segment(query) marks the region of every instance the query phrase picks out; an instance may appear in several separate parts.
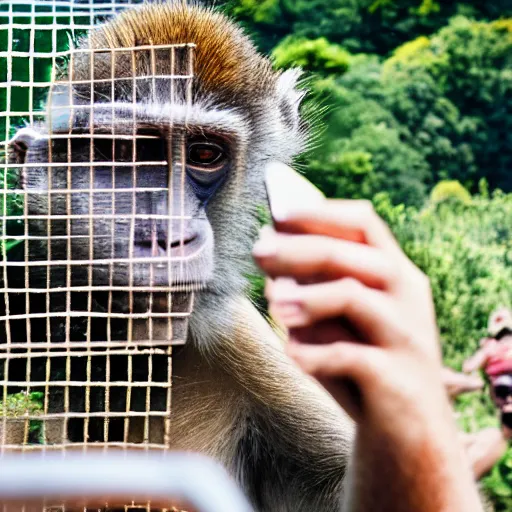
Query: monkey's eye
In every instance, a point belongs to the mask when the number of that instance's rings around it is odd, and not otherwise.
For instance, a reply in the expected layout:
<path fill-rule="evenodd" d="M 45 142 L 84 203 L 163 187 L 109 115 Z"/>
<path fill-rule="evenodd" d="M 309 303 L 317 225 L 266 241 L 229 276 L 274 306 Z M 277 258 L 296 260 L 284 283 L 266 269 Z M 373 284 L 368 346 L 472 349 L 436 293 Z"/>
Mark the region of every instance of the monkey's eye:
<path fill-rule="evenodd" d="M 188 147 L 187 163 L 193 166 L 205 168 L 218 168 L 225 161 L 226 155 L 222 147 L 214 143 L 208 142 L 192 142 Z"/>

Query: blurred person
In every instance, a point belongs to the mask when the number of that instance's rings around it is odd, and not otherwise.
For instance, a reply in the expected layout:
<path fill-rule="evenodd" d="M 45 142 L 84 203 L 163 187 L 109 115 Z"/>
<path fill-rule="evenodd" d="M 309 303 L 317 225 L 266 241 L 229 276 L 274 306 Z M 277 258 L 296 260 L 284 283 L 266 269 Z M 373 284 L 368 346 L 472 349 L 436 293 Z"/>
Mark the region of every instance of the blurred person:
<path fill-rule="evenodd" d="M 475 477 L 479 479 L 491 470 L 494 465 L 504 456 L 508 448 L 508 442 L 512 436 L 512 312 L 507 308 L 502 307 L 491 313 L 488 323 L 488 337 L 481 339 L 479 350 L 464 363 L 463 370 L 468 373 L 482 369 L 489 381 L 492 400 L 499 409 L 501 426 L 487 428 L 474 433 L 462 433 L 461 437 L 472 466 Z M 474 379 L 479 377 L 467 375 Z"/>
<path fill-rule="evenodd" d="M 499 308 L 490 315 L 488 326 L 489 337 L 483 338 L 480 342 L 480 349 L 471 357 L 465 362 L 463 368 L 464 372 L 469 373 L 482 369 L 488 377 L 494 389 L 494 382 L 498 376 L 507 373 L 512 373 L 512 312 L 506 308 Z"/>
<path fill-rule="evenodd" d="M 482 369 L 490 383 L 491 398 L 499 409 L 503 436 L 508 440 L 512 435 L 512 310 L 502 307 L 493 312 L 490 316 L 488 324 L 488 332 L 489 336 L 481 340 L 479 350 L 465 362 L 463 368 L 467 374 Z"/>
<path fill-rule="evenodd" d="M 482 507 L 474 480 L 463 449 L 443 381 L 443 370 L 433 303 L 428 279 L 404 254 L 387 226 L 366 201 L 324 200 L 313 208 L 287 211 L 283 209 L 275 217 L 276 229 L 264 227 L 253 251 L 255 259 L 268 276 L 266 290 L 270 313 L 289 329 L 288 355 L 307 373 L 321 382 L 358 425 L 353 455 L 346 479 L 345 510 L 358 511 L 374 510 L 400 512 L 481 511 Z"/>

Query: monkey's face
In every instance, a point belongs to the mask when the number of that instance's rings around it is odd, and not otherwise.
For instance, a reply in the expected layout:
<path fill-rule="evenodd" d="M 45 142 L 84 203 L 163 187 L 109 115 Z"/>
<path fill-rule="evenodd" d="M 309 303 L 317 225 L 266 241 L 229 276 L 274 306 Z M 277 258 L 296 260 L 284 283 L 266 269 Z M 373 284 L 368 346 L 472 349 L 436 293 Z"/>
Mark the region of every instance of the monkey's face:
<path fill-rule="evenodd" d="M 50 94 L 47 119 L 39 134 L 22 129 L 13 146 L 18 146 L 25 190 L 30 259 L 42 263 L 31 268 L 32 287 L 79 286 L 105 290 L 148 292 L 189 290 L 206 287 L 216 294 L 241 293 L 246 285 L 244 274 L 251 266 L 250 247 L 256 231 L 256 210 L 265 203 L 262 169 L 270 159 L 288 163 L 303 147 L 304 137 L 298 108 L 303 94 L 296 89 L 298 72 L 273 73 L 271 63 L 257 54 L 252 45 L 234 25 L 206 10 L 203 14 L 221 24 L 213 27 L 202 18 L 200 10 L 192 9 L 189 16 L 168 6 L 162 17 L 155 12 L 145 21 L 145 33 L 133 38 L 141 49 L 105 51 L 113 43 L 110 32 L 125 34 L 124 20 L 99 30 L 93 43 L 102 49 L 91 53 L 88 48 L 73 54 L 65 79 L 55 83 Z M 164 27 L 173 27 L 173 15 L 184 28 L 171 35 L 158 24 L 164 19 Z M 198 46 L 192 58 L 191 47 L 173 39 L 177 36 L 192 40 Z M 146 47 L 166 34 L 171 40 L 161 41 L 153 52 Z M 139 28 L 139 19 L 127 25 Z"/>
<path fill-rule="evenodd" d="M 72 286 L 123 287 L 148 291 L 153 288 L 175 290 L 197 288 L 207 285 L 213 276 L 214 240 L 212 228 L 206 212 L 207 205 L 228 178 L 232 167 L 232 146 L 227 137 L 205 131 L 183 130 L 176 126 L 171 133 L 158 122 L 133 134 L 123 133 L 122 127 L 114 127 L 119 135 L 112 137 L 112 126 L 104 125 L 92 135 L 76 133 L 67 136 L 55 134 L 49 137 L 31 133 L 29 142 L 26 131 L 18 137 L 18 144 L 25 145 L 25 163 L 22 182 L 26 192 L 29 236 L 38 238 L 30 241 L 29 251 L 31 260 L 41 262 L 40 272 L 46 272 L 46 262 L 52 261 L 51 278 L 56 286 L 63 281 L 69 269 Z M 31 275 L 38 274 L 36 266 Z"/>

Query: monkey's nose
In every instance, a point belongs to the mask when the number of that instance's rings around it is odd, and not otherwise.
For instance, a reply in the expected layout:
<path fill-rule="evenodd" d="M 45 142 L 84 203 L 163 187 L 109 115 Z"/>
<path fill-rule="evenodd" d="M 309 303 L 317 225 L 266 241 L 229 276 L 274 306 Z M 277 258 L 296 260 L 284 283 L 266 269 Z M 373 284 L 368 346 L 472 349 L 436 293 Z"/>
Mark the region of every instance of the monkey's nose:
<path fill-rule="evenodd" d="M 175 240 L 171 242 L 170 247 L 172 249 L 178 248 L 192 243 L 196 240 L 197 236 L 198 235 L 191 235 L 193 236 L 185 237 L 181 240 Z"/>
<path fill-rule="evenodd" d="M 189 255 L 191 247 L 195 245 L 199 238 L 197 234 L 193 233 L 176 234 L 176 236 L 169 240 L 165 233 L 159 233 L 155 226 L 144 236 L 135 237 L 134 245 L 134 255 L 137 257 L 176 257 Z"/>

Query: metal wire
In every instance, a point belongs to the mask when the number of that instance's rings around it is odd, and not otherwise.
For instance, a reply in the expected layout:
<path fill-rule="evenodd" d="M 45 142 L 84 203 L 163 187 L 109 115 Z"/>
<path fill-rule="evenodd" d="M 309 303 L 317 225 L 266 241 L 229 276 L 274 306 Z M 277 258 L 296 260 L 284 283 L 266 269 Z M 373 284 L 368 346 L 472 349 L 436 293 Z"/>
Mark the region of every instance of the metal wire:
<path fill-rule="evenodd" d="M 170 442 L 172 347 L 183 343 L 197 285 L 182 281 L 188 260 L 201 254 L 184 255 L 185 225 L 191 219 L 185 206 L 185 137 L 194 73 L 194 44 L 145 46 L 117 49 L 76 49 L 72 42 L 87 29 L 139 1 L 100 3 L 66 0 L 10 1 L 0 5 L 0 40 L 5 33 L 6 45 L 0 47 L 0 159 L 0 255 L 0 290 L 5 306 L 0 308 L 0 454 L 7 450 L 35 451 L 118 447 L 166 450 Z M 184 123 L 169 119 L 165 138 L 139 130 L 139 97 L 147 94 L 154 100 L 165 82 L 170 104 L 180 89 L 187 108 Z M 24 162 L 9 159 L 11 138 L 20 127 L 39 130 L 37 156 Z M 142 225 L 151 227 L 151 253 L 136 250 L 137 232 Z M 154 186 L 141 179 L 165 168 L 165 183 Z M 164 251 L 158 251 L 156 231 L 161 224 L 168 234 Z M 144 211 L 143 204 L 165 201 L 168 211 Z M 152 143 L 166 147 L 162 154 L 147 156 L 146 145 Z M 110 77 L 98 72 L 98 64 L 111 70 Z M 119 64 L 125 63 L 122 75 L 117 74 Z"/>

